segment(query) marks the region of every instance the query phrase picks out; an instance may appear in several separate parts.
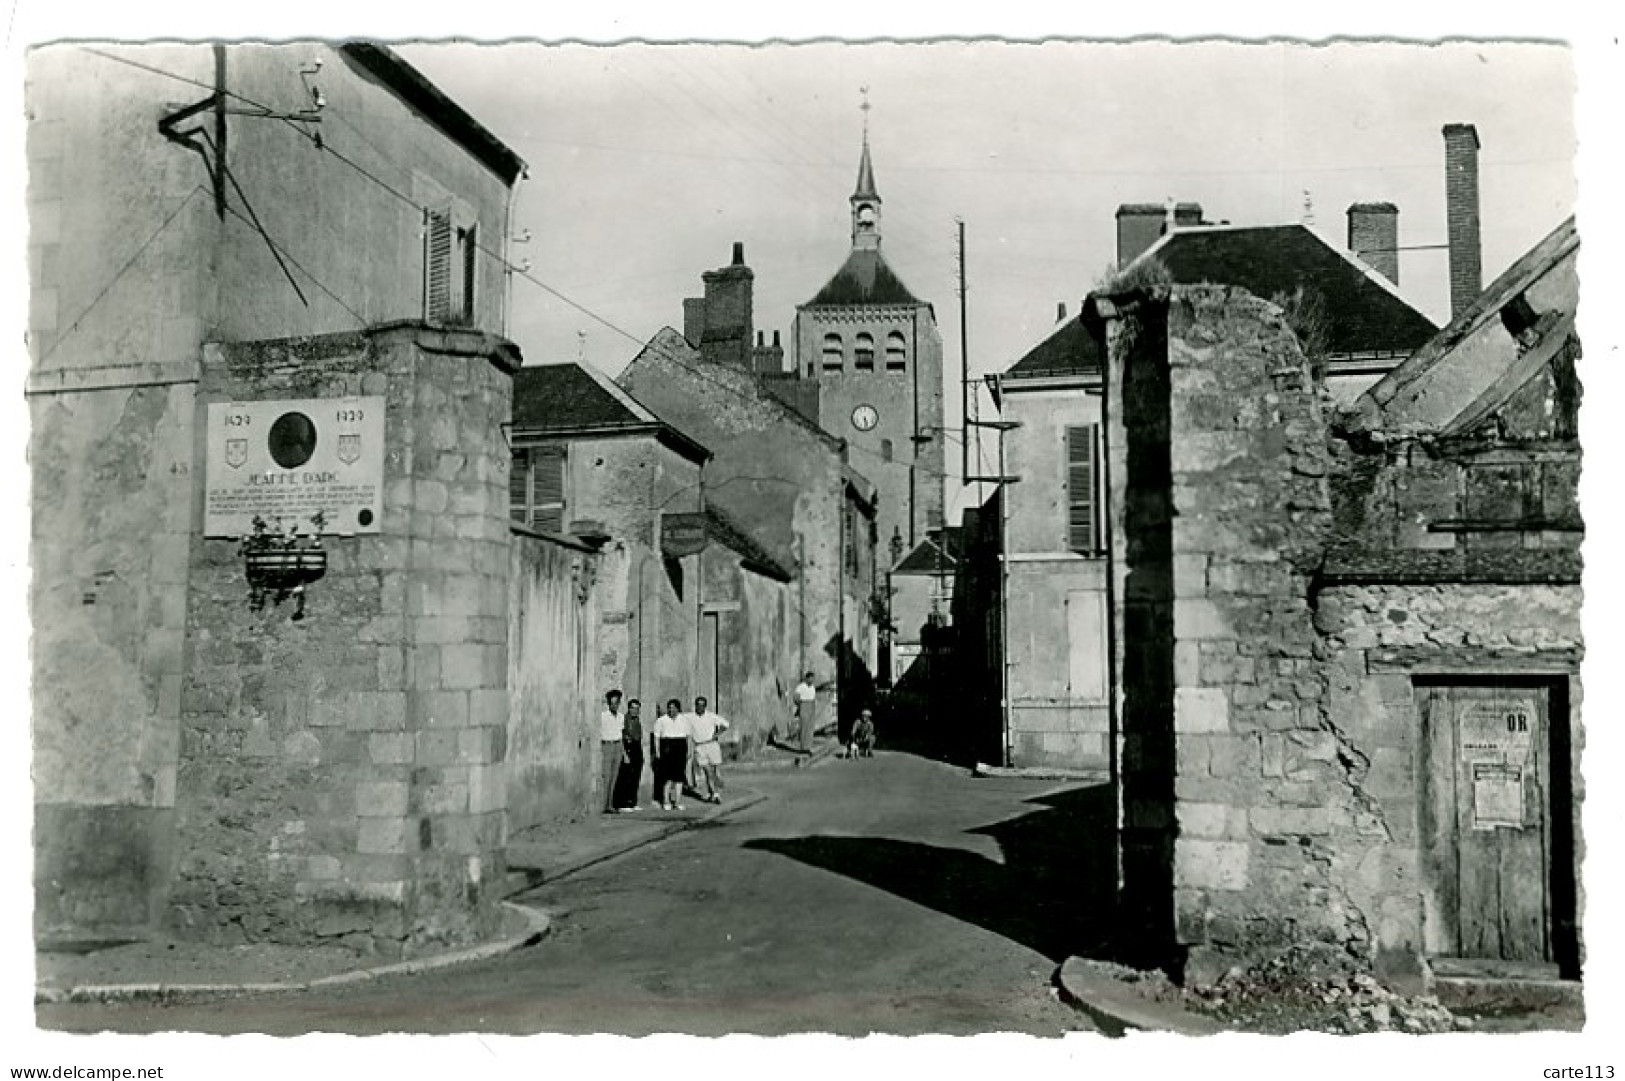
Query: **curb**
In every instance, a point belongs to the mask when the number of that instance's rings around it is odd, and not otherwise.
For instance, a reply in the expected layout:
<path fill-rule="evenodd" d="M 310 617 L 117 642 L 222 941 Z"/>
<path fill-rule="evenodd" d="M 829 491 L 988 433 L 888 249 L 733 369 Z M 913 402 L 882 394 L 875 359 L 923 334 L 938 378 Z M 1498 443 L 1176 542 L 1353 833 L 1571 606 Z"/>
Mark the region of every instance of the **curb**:
<path fill-rule="evenodd" d="M 747 809 L 765 801 L 768 797 L 762 793 L 753 793 L 738 800 L 717 806 L 711 811 L 699 817 L 662 823 L 659 829 L 641 837 L 631 838 L 616 845 L 564 863 L 553 870 L 541 869 L 541 876 L 515 892 L 522 893 L 596 865 L 701 825 Z"/>
<path fill-rule="evenodd" d="M 731 772 L 745 773 L 760 772 L 778 772 L 814 768 L 835 757 L 841 749 L 839 743 L 818 748 L 809 754 L 798 751 L 788 750 L 795 757 L 775 759 L 740 761 L 728 763 Z"/>
<path fill-rule="evenodd" d="M 1062 1001 L 1088 1016 L 1105 1035 L 1115 1038 L 1124 1036 L 1130 1031 L 1163 1032 L 1186 1036 L 1215 1035 L 1229 1030 L 1217 1022 L 1176 1005 L 1155 1000 L 1118 974 L 1127 970 L 1078 957 L 1070 957 L 1056 971 L 1054 979 Z"/>
<path fill-rule="evenodd" d="M 1071 780 L 1103 782 L 1109 781 L 1108 771 L 1098 769 L 1083 769 L 1060 767 L 1003 767 L 977 762 L 971 770 L 972 776 L 986 778 L 1012 778 L 1034 780 Z"/>
<path fill-rule="evenodd" d="M 328 976 L 302 982 L 223 984 L 150 983 L 103 985 L 85 985 L 63 989 L 36 989 L 35 1006 L 97 1002 L 171 1001 L 181 999 L 239 996 L 313 990 L 364 982 L 388 976 L 424 973 L 489 959 L 537 944 L 550 932 L 551 918 L 546 912 L 503 900 L 504 908 L 519 915 L 526 925 L 523 932 L 503 940 L 438 955 Z"/>

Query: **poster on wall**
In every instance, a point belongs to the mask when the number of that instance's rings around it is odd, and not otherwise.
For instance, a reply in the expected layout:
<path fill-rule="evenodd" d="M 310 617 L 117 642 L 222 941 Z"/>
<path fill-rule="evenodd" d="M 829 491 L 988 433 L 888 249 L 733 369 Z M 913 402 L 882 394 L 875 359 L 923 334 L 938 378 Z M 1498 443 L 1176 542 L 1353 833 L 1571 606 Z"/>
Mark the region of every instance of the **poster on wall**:
<path fill-rule="evenodd" d="M 251 534 L 256 516 L 270 528 L 284 531 L 296 525 L 304 533 L 317 532 L 312 516 L 322 514 L 321 533 L 344 535 L 378 533 L 382 514 L 385 398 L 364 397 L 220 403 L 209 404 L 206 459 L 205 536 L 239 537 Z"/>
<path fill-rule="evenodd" d="M 1478 830 L 1492 830 L 1500 827 L 1521 829 L 1525 826 L 1523 770 L 1520 766 L 1495 763 L 1478 763 L 1472 769 L 1473 793 L 1473 829 Z"/>

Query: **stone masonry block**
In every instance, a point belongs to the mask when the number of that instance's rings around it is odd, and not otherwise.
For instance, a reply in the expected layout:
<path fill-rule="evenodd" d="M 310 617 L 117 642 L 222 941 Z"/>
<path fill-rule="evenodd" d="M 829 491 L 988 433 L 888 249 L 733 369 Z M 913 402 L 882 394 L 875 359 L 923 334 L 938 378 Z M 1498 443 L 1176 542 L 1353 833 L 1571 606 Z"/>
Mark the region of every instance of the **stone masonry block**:
<path fill-rule="evenodd" d="M 503 759 L 500 753 L 499 741 L 505 743 L 506 729 L 494 727 L 468 728 L 458 733 L 459 761 L 475 765 L 498 763 Z"/>
<path fill-rule="evenodd" d="M 404 732 L 378 732 L 368 735 L 368 750 L 369 760 L 375 764 L 409 764 L 414 760 L 415 741 L 412 736 Z"/>
<path fill-rule="evenodd" d="M 469 771 L 469 808 L 471 813 L 480 814 L 504 811 L 508 805 L 504 770 L 500 764 L 472 766 Z"/>
<path fill-rule="evenodd" d="M 507 725 L 511 708 L 511 699 L 508 691 L 504 688 L 478 690 L 470 692 L 469 723 L 474 726 L 490 726 L 503 727 Z"/>
<path fill-rule="evenodd" d="M 375 854 L 409 853 L 416 850 L 416 834 L 409 819 L 397 817 L 378 817 L 360 819 L 356 850 L 362 853 Z"/>
<path fill-rule="evenodd" d="M 350 718 L 350 725 L 360 730 L 381 731 L 398 731 L 404 729 L 407 711 L 407 695 L 402 691 L 366 691 L 351 695 L 356 707 Z"/>
<path fill-rule="evenodd" d="M 402 781 L 373 781 L 359 783 L 356 788 L 357 812 L 364 817 L 397 817 L 406 815 L 409 801 L 409 783 Z"/>
<path fill-rule="evenodd" d="M 1182 834 L 1189 837 L 1207 839 L 1225 839 L 1229 807 L 1220 803 L 1182 802 L 1177 805 L 1178 820 Z"/>
<path fill-rule="evenodd" d="M 1174 731 L 1183 734 L 1229 732 L 1229 706 L 1226 692 L 1219 688 L 1176 687 L 1174 694 Z"/>
<path fill-rule="evenodd" d="M 418 695 L 419 710 L 417 719 L 420 726 L 427 728 L 466 728 L 469 722 L 468 693 L 461 691 L 430 691 Z"/>
<path fill-rule="evenodd" d="M 416 761 L 419 766 L 428 767 L 457 765 L 458 761 L 458 728 L 446 728 L 444 729 L 419 731 L 416 735 Z"/>
<path fill-rule="evenodd" d="M 1174 679 L 1176 686 L 1195 687 L 1201 682 L 1201 647 L 1199 641 L 1177 641 L 1174 646 Z"/>
<path fill-rule="evenodd" d="M 1327 835 L 1331 830 L 1331 811 L 1325 807 L 1258 807 L 1251 810 L 1250 821 L 1255 832 L 1262 836 L 1278 836 L 1285 835 L 1316 836 Z"/>
<path fill-rule="evenodd" d="M 1209 557 L 1205 554 L 1175 554 L 1173 558 L 1174 594 L 1176 598 L 1195 597 L 1205 596 L 1207 591 L 1207 570 Z"/>
<path fill-rule="evenodd" d="M 1181 640 L 1225 639 L 1235 637 L 1230 621 L 1219 606 L 1208 600 L 1197 598 L 1177 600 L 1174 609 L 1175 638 Z"/>
<path fill-rule="evenodd" d="M 483 648 L 480 644 L 448 644 L 442 648 L 441 667 L 441 682 L 445 688 L 460 690 L 474 690 L 484 686 L 484 671 Z"/>
<path fill-rule="evenodd" d="M 1175 841 L 1174 880 L 1176 887 L 1221 890 L 1246 890 L 1249 880 L 1249 847 L 1245 842 L 1205 840 L 1182 837 Z"/>

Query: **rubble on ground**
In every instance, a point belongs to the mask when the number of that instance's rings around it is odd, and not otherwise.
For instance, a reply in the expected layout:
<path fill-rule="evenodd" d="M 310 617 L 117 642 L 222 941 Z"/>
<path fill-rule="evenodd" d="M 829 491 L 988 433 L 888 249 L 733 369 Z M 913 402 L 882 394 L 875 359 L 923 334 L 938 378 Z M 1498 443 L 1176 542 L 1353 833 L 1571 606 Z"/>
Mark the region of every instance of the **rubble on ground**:
<path fill-rule="evenodd" d="M 1357 957 L 1337 947 L 1328 945 L 1295 948 L 1247 968 L 1233 968 L 1215 986 L 1185 991 L 1186 1006 L 1235 1029 L 1266 1034 L 1284 1034 L 1305 1031 L 1351 1034 L 1382 1032 L 1422 1034 L 1458 1031 L 1471 1027 L 1471 1021 L 1454 1015 L 1433 996 L 1404 996 L 1389 989 L 1368 973 Z"/>

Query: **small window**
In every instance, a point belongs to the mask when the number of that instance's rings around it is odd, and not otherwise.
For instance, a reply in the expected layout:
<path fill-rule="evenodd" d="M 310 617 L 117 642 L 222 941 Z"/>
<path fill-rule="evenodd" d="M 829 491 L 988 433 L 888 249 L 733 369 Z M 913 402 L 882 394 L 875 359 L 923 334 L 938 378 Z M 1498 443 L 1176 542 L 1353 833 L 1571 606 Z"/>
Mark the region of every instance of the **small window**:
<path fill-rule="evenodd" d="M 562 448 L 529 448 L 515 451 L 509 480 L 510 494 L 510 518 L 522 525 L 549 532 L 563 532 L 565 516 L 564 483 L 565 454 Z"/>
<path fill-rule="evenodd" d="M 880 453 L 883 461 L 889 463 L 894 460 L 894 451 L 892 439 L 882 439 L 880 445 Z"/>
<path fill-rule="evenodd" d="M 874 371 L 875 355 L 874 339 L 869 333 L 864 332 L 857 335 L 855 343 L 855 358 L 854 369 L 861 371 Z"/>
<path fill-rule="evenodd" d="M 838 334 L 832 333 L 825 335 L 823 340 L 822 357 L 822 363 L 824 371 L 841 371 L 844 367 L 844 352 L 842 340 Z"/>
<path fill-rule="evenodd" d="M 888 334 L 886 345 L 886 368 L 893 371 L 906 369 L 907 363 L 906 339 L 900 331 L 893 331 Z"/>
<path fill-rule="evenodd" d="M 1068 513 L 1067 530 L 1068 547 L 1071 551 L 1091 555 L 1101 553 L 1103 545 L 1101 526 L 1098 440 L 1099 425 L 1066 428 L 1066 486 Z"/>

